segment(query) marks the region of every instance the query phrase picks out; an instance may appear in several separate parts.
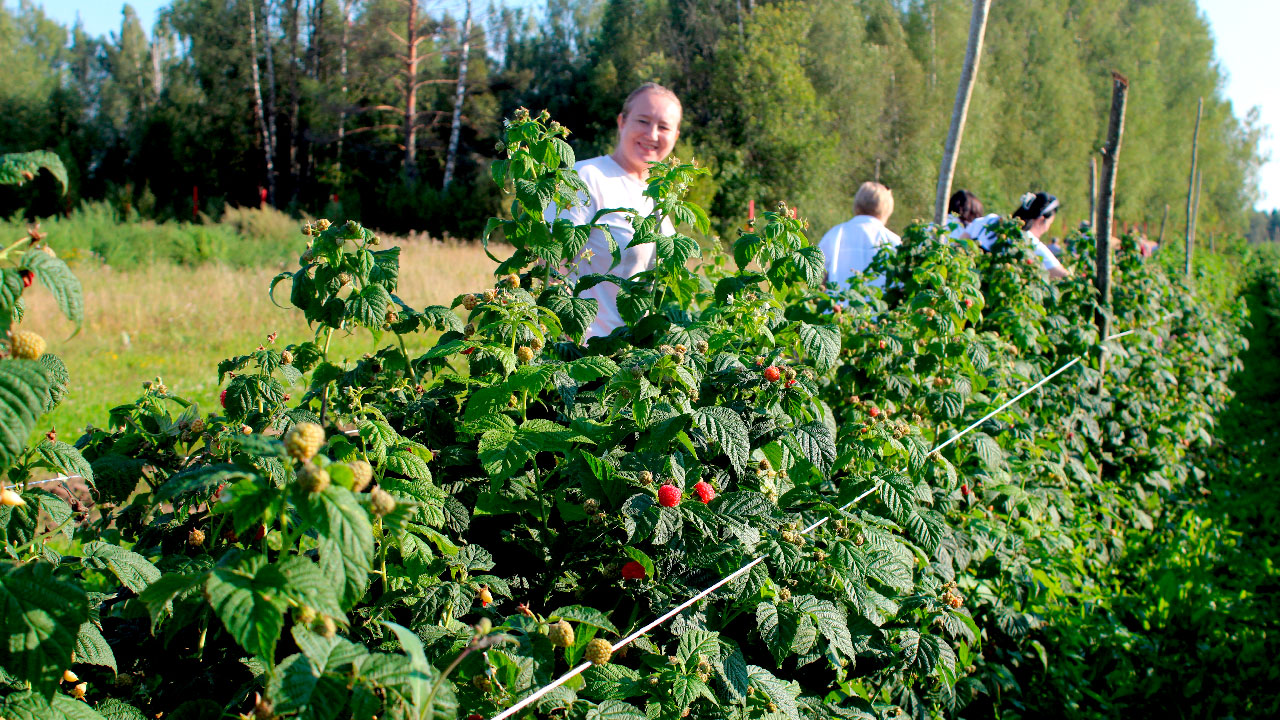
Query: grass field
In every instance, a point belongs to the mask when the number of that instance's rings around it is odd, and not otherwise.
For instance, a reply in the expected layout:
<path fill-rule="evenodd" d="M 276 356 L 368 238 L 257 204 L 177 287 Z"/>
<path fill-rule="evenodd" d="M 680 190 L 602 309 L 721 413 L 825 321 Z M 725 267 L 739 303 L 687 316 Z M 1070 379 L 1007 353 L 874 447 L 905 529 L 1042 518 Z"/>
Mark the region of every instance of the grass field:
<path fill-rule="evenodd" d="M 72 376 L 69 396 L 45 421 L 71 442 L 87 424 L 106 425 L 109 409 L 137 398 L 143 381 L 161 377 L 173 393 L 198 403 L 207 410 L 216 408 L 218 392 L 216 365 L 220 359 L 244 353 L 265 342 L 267 332 L 279 332 L 278 346 L 313 338 L 299 310 L 274 306 L 267 293 L 271 278 L 287 266 L 234 267 L 223 263 L 179 265 L 168 262 L 121 271 L 91 260 L 77 263 L 74 269 L 84 285 L 86 310 L 84 328 L 72 338 L 73 326 L 60 316 L 50 295 L 40 287 L 28 293 L 28 313 L 22 327 L 39 330 L 49 341 L 49 351 L 63 358 Z M 444 243 L 423 239 L 387 241 L 402 246 L 399 296 L 412 307 L 449 303 L 457 294 L 489 287 L 494 264 L 477 244 Z M 355 357 L 374 348 L 367 332 L 335 336 L 330 352 L 334 358 Z M 429 339 L 418 334 L 408 350 L 424 350 Z M 288 281 L 281 284 L 279 299 L 287 305 Z M 297 252 L 302 250 L 305 238 L 297 237 Z"/>

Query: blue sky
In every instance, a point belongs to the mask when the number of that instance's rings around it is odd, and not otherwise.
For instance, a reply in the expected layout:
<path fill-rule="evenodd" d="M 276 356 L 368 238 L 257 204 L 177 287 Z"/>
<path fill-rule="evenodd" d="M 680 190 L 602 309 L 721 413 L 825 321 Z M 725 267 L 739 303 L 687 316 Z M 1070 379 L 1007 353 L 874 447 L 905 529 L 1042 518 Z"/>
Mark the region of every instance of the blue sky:
<path fill-rule="evenodd" d="M 1280 207 L 1280 83 L 1274 75 L 1280 68 L 1280 43 L 1273 37 L 1280 24 L 1280 0 L 1197 0 L 1207 15 L 1216 41 L 1216 52 L 1227 78 L 1226 93 L 1241 118 L 1252 106 L 1260 107 L 1262 123 L 1270 129 L 1263 143 L 1263 150 L 1270 158 L 1260 173 L 1260 207 Z M 110 0 L 33 0 L 55 19 L 69 25 L 79 16 L 89 34 L 102 35 L 119 28 L 121 3 Z M 168 0 L 134 0 L 132 4 L 145 24 L 152 24 L 159 8 L 168 4 Z M 533 4 L 528 0 L 516 0 L 508 5 Z M 0 0 L 11 7 L 11 0 Z M 445 5 L 460 4 L 446 0 Z"/>

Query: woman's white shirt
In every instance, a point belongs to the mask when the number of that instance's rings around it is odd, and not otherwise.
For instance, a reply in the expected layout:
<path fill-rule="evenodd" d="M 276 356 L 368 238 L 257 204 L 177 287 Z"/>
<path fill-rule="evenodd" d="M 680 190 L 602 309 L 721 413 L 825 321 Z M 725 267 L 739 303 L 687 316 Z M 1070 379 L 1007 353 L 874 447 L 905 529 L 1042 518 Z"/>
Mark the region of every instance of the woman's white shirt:
<path fill-rule="evenodd" d="M 579 193 L 579 205 L 560 212 L 558 216 L 577 225 L 588 224 L 599 210 L 607 208 L 629 208 L 646 215 L 654 210 L 653 200 L 643 195 L 648 184 L 628 174 L 610 155 L 576 162 L 574 168 L 588 189 L 586 194 Z M 656 259 L 655 243 L 629 246 L 635 232 L 626 214 L 610 212 L 598 221 L 608 227 L 621 252 L 621 263 L 611 268 L 612 257 L 604 230 L 593 229 L 585 246 L 593 254 L 590 259 L 578 258 L 576 269 L 568 274 L 570 287 L 579 277 L 590 274 L 612 274 L 626 279 L 653 267 Z M 606 335 L 625 324 L 617 309 L 618 286 L 610 282 L 602 282 L 582 292 L 579 297 L 596 299 L 599 304 L 597 315 L 584 335 L 584 340 Z M 674 227 L 669 218 L 664 218 L 660 229 L 663 234 L 674 234 Z M 557 218 L 556 207 L 548 207 L 546 215 L 548 221 Z"/>
<path fill-rule="evenodd" d="M 823 237 L 819 245 L 825 257 L 828 282 L 835 283 L 837 287 L 844 288 L 855 273 L 862 273 L 868 268 L 877 252 L 884 246 L 896 247 L 902 243 L 900 237 L 886 228 L 877 217 L 866 215 L 859 215 L 830 229 Z M 878 277 L 869 284 L 879 287 L 883 287 L 884 277 Z"/>
<path fill-rule="evenodd" d="M 989 214 L 972 221 L 964 231 L 969 237 L 974 238 L 985 250 L 991 250 L 996 240 L 995 234 L 988 227 L 1001 218 L 998 214 Z M 1042 268 L 1046 271 L 1062 266 L 1061 262 L 1043 242 L 1029 232 L 1024 232 L 1025 237 L 1030 240 L 1031 249 L 1042 261 Z"/>

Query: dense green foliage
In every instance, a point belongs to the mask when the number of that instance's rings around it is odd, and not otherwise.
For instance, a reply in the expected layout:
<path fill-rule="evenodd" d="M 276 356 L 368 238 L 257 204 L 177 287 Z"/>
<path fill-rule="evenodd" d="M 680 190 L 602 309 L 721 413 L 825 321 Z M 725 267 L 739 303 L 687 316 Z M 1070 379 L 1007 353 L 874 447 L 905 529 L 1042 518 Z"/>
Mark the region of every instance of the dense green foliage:
<path fill-rule="evenodd" d="M 697 157 L 716 172 L 694 192 L 726 236 L 751 199 L 767 208 L 783 198 L 799 206 L 820 231 L 848 217 L 851 195 L 861 181 L 876 177 L 897 190 L 896 228 L 932 213 L 933 189 L 968 31 L 969 0 L 812 0 L 785 2 L 738 0 L 557 0 L 515 11 L 475 3 L 456 182 L 441 190 L 458 64 L 461 3 L 449 4 L 450 16 L 420 12 L 421 50 L 413 178 L 405 179 L 405 44 L 408 6 L 400 0 L 324 0 L 309 2 L 173 0 L 148 39 L 135 13 L 126 9 L 119 32 L 103 39 L 59 27 L 28 3 L 0 11 L 0 109 L 13 121 L 0 130 L 0 150 L 50 147 L 70 161 L 73 201 L 99 198 L 154 218 L 192 218 L 192 186 L 198 186 L 200 208 L 217 218 L 225 206 L 255 206 L 269 184 L 263 145 L 273 147 L 275 205 L 337 220 L 360 218 L 372 228 L 474 237 L 501 203 L 488 178 L 500 117 L 518 106 L 545 108 L 576 131 L 570 142 L 584 159 L 611 147 L 619 102 L 639 82 L 655 79 L 673 87 L 685 101 L 684 139 L 676 154 Z M 992 210 L 1007 212 L 1029 187 L 1060 195 L 1071 223 L 1086 217 L 1089 158 L 1103 143 L 1113 68 L 1132 81 L 1117 210 L 1121 221 L 1159 226 L 1165 205 L 1171 205 L 1170 238 L 1180 232 L 1196 100 L 1203 95 L 1201 235 L 1246 232 L 1253 196 L 1259 127 L 1223 98 L 1210 33 L 1193 0 L 1050 0 L 1033 5 L 995 2 L 955 183 L 977 191 Z M 65 200 L 49 191 L 35 202 L 0 192 L 0 214 L 62 212 Z M 248 38 L 250 4 L 259 26 L 254 47 Z M 260 92 L 252 90 L 255 61 Z"/>
<path fill-rule="evenodd" d="M 570 201 L 579 186 L 563 128 L 521 112 L 504 129 L 504 157 L 493 169 L 512 202 L 485 230 L 515 248 L 495 269 L 495 285 L 442 307 L 412 308 L 398 301 L 399 253 L 357 223 L 314 222 L 297 270 L 276 277 L 271 293 L 315 326 L 316 340 L 280 349 L 269 342 L 220 364 L 224 407 L 207 413 L 155 383 L 72 446 L 52 439 L 25 448 L 31 424 L 58 399 L 57 359 L 0 359 L 0 411 L 21 417 L 27 429 L 0 458 L 10 483 L 43 469 L 79 475 L 91 484 L 94 508 L 37 487 L 6 492 L 0 512 L 3 716 L 54 718 L 218 717 L 397 718 L 492 716 L 588 657 L 596 664 L 533 707 L 577 718 L 753 718 L 1139 715 L 1151 711 L 1149 671 L 1185 672 L 1188 659 L 1238 663 L 1236 685 L 1210 685 L 1192 668 L 1182 690 L 1204 710 L 1264 714 L 1273 707 L 1271 611 L 1248 594 L 1275 580 L 1262 555 L 1251 560 L 1258 586 L 1233 574 L 1237 539 L 1200 520 L 1207 471 L 1217 473 L 1225 499 L 1266 482 L 1265 459 L 1220 430 L 1244 346 L 1241 302 L 1208 303 L 1126 242 L 1116 250 L 1115 326 L 1137 331 L 1119 342 L 1098 341 L 1089 278 L 1092 236 L 1071 235 L 1080 275 L 1051 285 L 1010 222 L 992 254 L 940 239 L 932 226 L 911 226 L 899 251 L 876 259 L 891 291 L 822 288 L 822 256 L 785 205 L 742 228 L 726 253 L 660 230 L 659 215 L 699 232 L 711 221 L 687 196 L 707 171 L 692 164 L 655 165 L 649 179 L 655 214 L 632 217 L 637 241 L 657 244 L 657 266 L 628 279 L 594 275 L 567 286 L 558 269 L 579 254 L 592 227 L 544 222 L 546 208 Z M 21 269 L 58 288 L 75 316 L 79 291 L 47 254 L 32 250 L 5 272 L 5 322 L 20 319 Z M 604 660 L 592 641 L 619 637 L 757 557 L 749 572 Z M 617 283 L 625 326 L 606 338 L 579 343 L 595 308 L 575 293 L 598 282 Z M 352 364 L 327 357 L 330 336 L 368 331 L 385 346 Z M 1060 378 L 935 451 L 1030 383 L 1075 360 Z M 1250 303 L 1272 324 L 1277 290 L 1274 270 L 1250 285 Z M 425 331 L 442 333 L 431 351 L 411 357 L 402 337 Z M 1259 551 L 1274 544 L 1273 516 L 1255 503 Z M 1188 612 L 1196 600 L 1226 605 L 1223 618 Z M 1207 632 L 1222 645 L 1189 644 L 1190 632 Z M 1238 375 L 1273 389 L 1274 376 Z"/>

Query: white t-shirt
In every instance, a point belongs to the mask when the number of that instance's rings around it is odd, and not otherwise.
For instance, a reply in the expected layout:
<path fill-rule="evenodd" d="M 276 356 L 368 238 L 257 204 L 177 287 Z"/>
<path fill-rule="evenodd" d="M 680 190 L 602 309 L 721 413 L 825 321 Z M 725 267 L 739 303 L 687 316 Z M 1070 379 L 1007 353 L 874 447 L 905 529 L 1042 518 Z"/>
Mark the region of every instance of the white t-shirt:
<path fill-rule="evenodd" d="M 588 193 L 579 197 L 580 205 L 560 211 L 559 216 L 577 225 L 588 224 L 601 208 L 630 208 L 647 215 L 654 207 L 653 200 L 643 195 L 648 184 L 631 176 L 608 155 L 577 162 L 574 168 L 588 189 Z M 652 242 L 629 248 L 634 231 L 627 216 L 621 213 L 611 213 L 600 218 L 600 223 L 608 226 L 621 251 L 621 262 L 611 269 L 612 257 L 604 230 L 594 229 L 584 247 L 593 253 L 589 260 L 578 258 L 577 267 L 567 278 L 571 286 L 582 276 L 592 274 L 612 274 L 626 279 L 653 267 L 656 259 L 656 246 Z M 617 309 L 618 286 L 610 282 L 602 282 L 581 293 L 580 297 L 596 299 L 599 304 L 597 317 L 584 334 L 584 341 L 592 337 L 605 336 L 625 324 Z M 665 234 L 674 234 L 674 227 L 669 218 L 664 218 L 660 230 Z M 547 221 L 557 218 L 555 205 L 547 209 Z"/>
<path fill-rule="evenodd" d="M 971 222 L 964 232 L 974 239 L 986 250 L 991 250 L 996 240 L 995 234 L 988 227 L 1001 218 L 998 214 L 989 214 Z M 1035 236 L 1028 232 L 1024 232 L 1025 237 L 1029 240 L 1031 245 L 1030 249 L 1042 260 L 1042 267 L 1046 272 L 1056 267 L 1062 267 L 1061 263 L 1049 248 Z"/>
<path fill-rule="evenodd" d="M 862 273 L 868 268 L 877 252 L 884 246 L 896 247 L 902 243 L 900 237 L 886 228 L 877 217 L 866 215 L 859 215 L 830 229 L 823 237 L 819 245 L 825 257 L 828 282 L 834 283 L 840 288 L 845 288 L 849 279 L 856 273 Z M 883 287 L 884 277 L 878 277 L 869 284 L 879 287 Z"/>
<path fill-rule="evenodd" d="M 966 226 L 960 217 L 952 213 L 945 218 L 942 229 L 950 231 L 946 235 L 953 240 L 959 240 L 966 231 Z"/>

